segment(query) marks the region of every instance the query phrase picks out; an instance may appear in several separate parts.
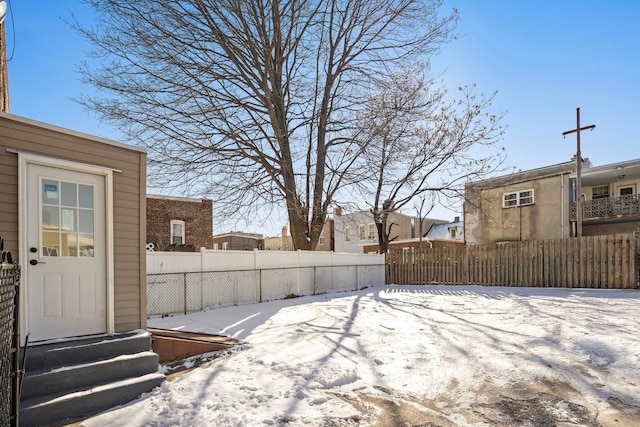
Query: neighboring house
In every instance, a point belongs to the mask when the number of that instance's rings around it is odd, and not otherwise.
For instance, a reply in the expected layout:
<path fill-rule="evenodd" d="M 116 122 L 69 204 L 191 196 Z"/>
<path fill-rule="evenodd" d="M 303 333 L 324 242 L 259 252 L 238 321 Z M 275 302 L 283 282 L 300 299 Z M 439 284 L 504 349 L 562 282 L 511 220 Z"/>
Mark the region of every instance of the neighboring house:
<path fill-rule="evenodd" d="M 212 201 L 207 199 L 198 199 L 151 195 L 147 195 L 147 249 L 158 251 L 198 251 L 203 247 L 209 249 L 213 249 L 212 236 L 213 225 L 212 218 Z"/>
<path fill-rule="evenodd" d="M 263 249 L 264 245 L 264 235 L 259 234 L 235 231 L 231 231 L 231 232 L 214 235 L 212 240 L 214 250 L 246 250 Z"/>
<path fill-rule="evenodd" d="M 456 246 L 460 244 L 464 244 L 464 224 L 457 215 L 451 223 L 433 224 L 424 236 L 432 245 L 432 247 L 437 247 Z"/>
<path fill-rule="evenodd" d="M 456 216 L 454 221 L 450 223 L 433 223 L 429 229 L 422 238 L 399 239 L 389 243 L 389 251 L 398 250 L 407 250 L 411 248 L 421 248 L 425 249 L 460 246 L 465 245 L 464 241 L 463 222 Z M 378 244 L 373 245 L 364 245 L 364 253 L 378 252 Z"/>
<path fill-rule="evenodd" d="M 315 249 L 317 251 L 335 251 L 335 227 L 333 219 L 326 219 L 324 226 L 319 238 L 318 243 Z"/>
<path fill-rule="evenodd" d="M 372 213 L 368 211 L 360 211 L 348 214 L 343 214 L 342 209 L 336 209 L 334 216 L 335 252 L 364 253 L 375 252 L 379 251 L 377 230 Z M 395 245 L 400 241 L 419 239 L 420 233 L 420 218 L 409 216 L 399 213 L 391 213 L 387 224 L 394 224 L 391 229 L 390 239 L 394 239 L 391 243 Z M 422 233 L 426 232 L 434 224 L 448 223 L 447 221 L 427 218 L 422 220 Z"/>
<path fill-rule="evenodd" d="M 264 240 L 264 250 L 279 251 L 287 251 L 294 250 L 292 236 L 288 234 L 288 230 L 287 227 L 283 227 L 280 236 L 270 237 L 266 237 Z"/>
<path fill-rule="evenodd" d="M 279 251 L 285 251 L 294 250 L 292 236 L 288 232 L 287 227 L 283 227 L 280 236 L 270 237 L 264 238 L 263 247 L 264 250 Z M 324 225 L 317 244 L 315 251 L 334 251 L 334 221 L 328 218 Z"/>
<path fill-rule="evenodd" d="M 556 239 L 576 236 L 576 168 L 575 161 L 563 163 L 467 184 L 465 190 L 464 221 L 464 233 L 467 244 L 490 244 L 511 241 Z M 588 159 L 583 159 L 581 176 L 583 221 L 582 236 L 630 232 L 640 228 L 640 210 L 638 194 L 640 183 L 640 160 L 625 161 L 593 168 Z"/>

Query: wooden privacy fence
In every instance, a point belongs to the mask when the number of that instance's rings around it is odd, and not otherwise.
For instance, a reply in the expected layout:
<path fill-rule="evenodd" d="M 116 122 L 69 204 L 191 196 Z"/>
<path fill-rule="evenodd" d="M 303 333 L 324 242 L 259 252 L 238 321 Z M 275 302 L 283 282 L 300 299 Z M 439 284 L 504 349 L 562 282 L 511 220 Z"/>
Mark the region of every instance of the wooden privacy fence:
<path fill-rule="evenodd" d="M 388 253 L 386 258 L 387 268 L 387 283 L 400 284 L 431 284 L 507 286 L 604 288 L 633 289 L 640 287 L 640 240 L 637 233 L 633 233 L 565 239 L 512 242 L 493 245 L 474 245 L 444 248 L 413 249 Z"/>

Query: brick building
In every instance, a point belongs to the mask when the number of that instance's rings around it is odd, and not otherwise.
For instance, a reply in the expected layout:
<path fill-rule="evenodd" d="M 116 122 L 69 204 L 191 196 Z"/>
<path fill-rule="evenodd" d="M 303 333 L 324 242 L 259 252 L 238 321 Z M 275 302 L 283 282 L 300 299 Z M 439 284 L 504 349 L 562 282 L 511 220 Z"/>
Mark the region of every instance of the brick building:
<path fill-rule="evenodd" d="M 233 231 L 220 234 L 213 236 L 213 250 L 246 250 L 263 249 L 264 245 L 264 238 L 262 234 L 248 233 L 246 232 Z"/>
<path fill-rule="evenodd" d="M 146 203 L 147 207 L 147 246 L 153 245 L 155 251 L 196 251 L 203 247 L 213 249 L 212 234 L 213 227 L 212 220 L 212 201 L 207 199 L 196 199 L 165 196 L 147 195 Z"/>

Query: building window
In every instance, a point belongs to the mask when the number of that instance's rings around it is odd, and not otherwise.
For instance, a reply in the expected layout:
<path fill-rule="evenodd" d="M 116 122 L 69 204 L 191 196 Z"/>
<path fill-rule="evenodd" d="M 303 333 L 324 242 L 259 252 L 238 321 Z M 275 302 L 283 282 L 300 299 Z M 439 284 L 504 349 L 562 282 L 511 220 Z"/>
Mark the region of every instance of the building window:
<path fill-rule="evenodd" d="M 507 208 L 520 206 L 533 205 L 534 203 L 534 189 L 520 191 L 519 192 L 505 193 L 503 195 L 503 208 Z"/>
<path fill-rule="evenodd" d="M 219 249 L 219 245 L 218 243 L 214 243 L 213 246 L 213 250 L 217 250 Z"/>
<path fill-rule="evenodd" d="M 363 224 L 362 223 L 359 227 L 359 240 L 365 240 L 366 236 L 365 231 L 365 225 Z"/>
<path fill-rule="evenodd" d="M 222 250 L 228 250 L 228 242 L 223 242 L 222 245 Z"/>
<path fill-rule="evenodd" d="M 320 235 L 319 238 L 318 244 L 320 245 L 324 245 L 324 230 L 323 230 Z"/>
<path fill-rule="evenodd" d="M 625 188 L 620 188 L 619 193 L 620 191 L 620 196 L 626 196 L 633 195 L 634 193 L 634 188 L 632 187 L 623 187 Z"/>
<path fill-rule="evenodd" d="M 596 199 L 609 198 L 609 188 L 608 184 L 603 186 L 593 187 L 592 190 L 592 199 Z"/>
<path fill-rule="evenodd" d="M 456 239 L 457 235 L 457 229 L 455 227 L 451 227 L 450 229 L 449 227 L 449 235 L 450 239 Z"/>
<path fill-rule="evenodd" d="M 175 245 L 181 245 L 185 244 L 185 222 L 180 220 L 171 220 L 170 224 L 171 232 L 171 243 Z"/>
<path fill-rule="evenodd" d="M 348 227 L 345 227 L 345 240 L 346 242 L 350 242 L 351 240 L 351 235 L 350 237 L 351 231 L 350 227 L 346 226 Z"/>
<path fill-rule="evenodd" d="M 376 230 L 375 223 L 372 223 L 368 224 L 368 233 L 367 238 L 370 240 L 374 240 L 375 238 L 375 234 Z"/>

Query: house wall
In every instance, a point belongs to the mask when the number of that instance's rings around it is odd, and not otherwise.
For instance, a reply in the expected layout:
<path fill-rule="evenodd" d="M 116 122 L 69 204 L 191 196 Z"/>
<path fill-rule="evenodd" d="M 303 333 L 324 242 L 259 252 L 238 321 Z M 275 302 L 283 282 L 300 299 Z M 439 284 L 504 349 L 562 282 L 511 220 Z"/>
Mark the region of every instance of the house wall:
<path fill-rule="evenodd" d="M 369 225 L 374 223 L 373 214 L 368 211 L 360 211 L 348 214 L 338 215 L 334 216 L 335 226 L 334 232 L 335 238 L 335 251 L 340 252 L 355 253 L 372 252 L 378 250 L 378 240 L 377 229 L 373 234 L 372 238 L 368 235 Z M 420 234 L 419 219 L 398 213 L 391 213 L 388 220 L 388 224 L 394 224 L 391 229 L 390 238 L 397 240 L 403 240 L 417 238 Z M 434 219 L 423 219 L 422 234 L 427 232 L 432 224 L 437 224 L 446 223 L 449 221 Z M 360 240 L 359 229 L 360 224 L 365 226 L 365 238 Z M 347 227 L 349 230 L 349 236 L 347 236 Z M 368 250 L 374 247 L 374 250 Z"/>
<path fill-rule="evenodd" d="M 467 244 L 490 244 L 507 241 L 520 241 L 538 239 L 553 239 L 569 237 L 570 231 L 568 204 L 568 192 L 569 172 L 560 172 L 568 167 L 561 166 L 553 168 L 560 171 L 556 172 L 552 169 L 540 174 L 521 174 L 467 186 L 465 195 L 464 218 L 464 236 Z M 530 189 L 534 190 L 534 205 L 502 208 L 503 194 Z"/>
<path fill-rule="evenodd" d="M 213 216 L 212 201 L 205 199 L 191 199 L 149 195 L 146 199 L 147 211 L 147 243 L 153 243 L 156 249 L 161 251 L 166 249 L 171 243 L 171 230 L 170 225 L 172 220 L 185 221 L 185 240 L 184 244 L 193 246 L 196 251 L 203 247 L 209 250 L 213 248 L 212 236 L 213 232 L 212 218 Z"/>
<path fill-rule="evenodd" d="M 212 241 L 213 245 L 217 244 L 219 250 L 223 250 L 223 243 L 227 243 L 227 250 L 242 250 L 244 251 L 258 249 L 263 249 L 264 245 L 264 240 L 263 238 L 239 234 L 229 233 L 215 236 L 214 235 Z"/>
<path fill-rule="evenodd" d="M 5 250 L 10 250 L 18 262 L 24 264 L 25 260 L 19 260 L 18 223 L 18 154 L 6 150 L 15 150 L 118 170 L 113 175 L 113 219 L 114 241 L 114 293 L 115 327 L 116 332 L 146 327 L 146 260 L 144 248 L 145 238 L 145 209 L 146 155 L 144 151 L 137 148 L 8 114 L 0 113 L 0 236 L 5 237 Z"/>
<path fill-rule="evenodd" d="M 331 251 L 335 250 L 334 224 L 334 220 L 328 219 L 325 223 L 323 227 L 323 241 L 321 245 L 319 241 L 315 249 L 317 251 Z"/>
<path fill-rule="evenodd" d="M 598 224 L 590 224 L 584 221 L 582 231 L 583 236 L 592 236 L 612 234 L 640 232 L 640 220 L 612 223 Z"/>
<path fill-rule="evenodd" d="M 280 236 L 270 237 L 266 237 L 264 240 L 264 250 L 275 251 L 290 251 L 294 250 L 292 236 L 288 234 L 287 227 L 283 227 L 282 231 Z"/>

